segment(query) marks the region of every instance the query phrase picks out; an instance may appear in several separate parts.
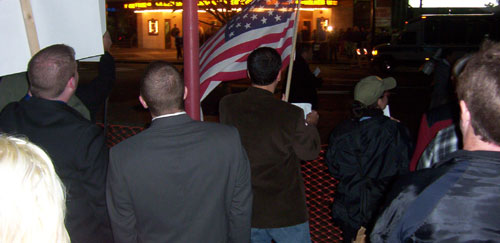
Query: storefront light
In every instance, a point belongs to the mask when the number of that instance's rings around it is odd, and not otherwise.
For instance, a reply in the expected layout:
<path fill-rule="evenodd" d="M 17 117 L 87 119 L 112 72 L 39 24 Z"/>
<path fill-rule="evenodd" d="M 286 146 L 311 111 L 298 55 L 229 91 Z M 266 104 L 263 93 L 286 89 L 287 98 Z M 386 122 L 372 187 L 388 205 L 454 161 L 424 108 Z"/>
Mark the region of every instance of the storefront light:
<path fill-rule="evenodd" d="M 149 9 L 157 7 L 161 8 L 182 7 L 182 1 L 177 0 L 175 1 L 164 1 L 146 2 L 126 3 L 123 5 L 125 9 Z M 301 0 L 301 5 L 304 6 L 318 7 L 321 6 L 338 6 L 338 1 L 332 0 Z M 198 1 L 198 5 L 201 9 L 206 6 L 214 6 L 214 2 L 204 0 Z M 241 6 L 241 0 L 231 0 L 231 5 L 236 6 Z M 249 4 L 253 0 L 244 0 L 243 5 Z M 319 7 L 315 9 L 320 9 Z"/>
<path fill-rule="evenodd" d="M 151 35 L 158 35 L 158 20 L 154 19 L 150 19 L 149 21 L 148 19 L 148 34 Z"/>

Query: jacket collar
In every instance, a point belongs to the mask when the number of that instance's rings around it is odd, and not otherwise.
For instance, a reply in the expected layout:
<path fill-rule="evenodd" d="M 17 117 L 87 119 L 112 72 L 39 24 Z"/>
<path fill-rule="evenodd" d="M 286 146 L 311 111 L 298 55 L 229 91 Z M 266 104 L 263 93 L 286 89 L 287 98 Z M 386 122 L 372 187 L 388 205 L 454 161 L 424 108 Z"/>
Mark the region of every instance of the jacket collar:
<path fill-rule="evenodd" d="M 45 109 L 64 110 L 72 113 L 77 115 L 78 116 L 83 117 L 80 113 L 62 101 L 53 100 L 49 100 L 37 97 L 32 96 L 28 99 L 24 99 L 19 102 L 21 103 L 25 103 L 30 106 L 38 107 L 42 107 Z"/>
<path fill-rule="evenodd" d="M 251 86 L 244 92 L 246 92 L 253 95 L 260 95 L 273 96 L 273 93 L 267 90 L 266 90 L 259 88 Z"/>
<path fill-rule="evenodd" d="M 444 164 L 448 161 L 453 160 L 473 160 L 488 161 L 500 164 L 500 152 L 490 151 L 473 151 L 463 150 L 459 150 L 450 154 L 437 165 L 435 166 L 438 166 L 442 164 Z"/>
<path fill-rule="evenodd" d="M 179 115 L 159 118 L 152 121 L 150 128 L 161 127 L 168 127 L 180 125 L 194 121 L 186 114 L 181 114 Z"/>

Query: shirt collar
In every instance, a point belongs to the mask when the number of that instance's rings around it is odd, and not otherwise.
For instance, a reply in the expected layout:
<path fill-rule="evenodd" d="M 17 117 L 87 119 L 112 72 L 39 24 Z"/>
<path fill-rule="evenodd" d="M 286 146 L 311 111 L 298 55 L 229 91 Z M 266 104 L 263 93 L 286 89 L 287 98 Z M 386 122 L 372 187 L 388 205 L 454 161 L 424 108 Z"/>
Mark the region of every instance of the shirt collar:
<path fill-rule="evenodd" d="M 184 114 L 186 114 L 186 112 L 184 111 L 180 111 L 182 112 L 179 112 L 168 114 L 163 115 L 159 116 L 153 118 L 152 121 L 156 120 L 156 119 L 169 117 L 176 116 Z"/>

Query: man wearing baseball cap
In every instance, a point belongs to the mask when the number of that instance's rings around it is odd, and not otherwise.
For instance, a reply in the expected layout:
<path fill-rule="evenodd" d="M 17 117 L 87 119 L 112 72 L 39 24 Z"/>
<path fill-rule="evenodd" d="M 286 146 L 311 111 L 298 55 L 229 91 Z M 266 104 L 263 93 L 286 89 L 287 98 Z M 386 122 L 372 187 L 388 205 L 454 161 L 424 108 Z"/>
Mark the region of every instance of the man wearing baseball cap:
<path fill-rule="evenodd" d="M 412 149 L 408 129 L 398 122 L 384 115 L 383 110 L 388 104 L 389 90 L 396 88 L 396 80 L 391 77 L 382 79 L 376 76 L 369 76 L 362 79 L 356 84 L 354 92 L 354 100 L 352 108 L 352 118 L 341 123 L 334 130 L 330 136 L 329 145 L 326 155 L 326 160 L 331 173 L 339 182 L 332 209 L 334 222 L 339 225 L 343 233 L 344 242 L 351 242 L 355 237 L 357 232 L 361 227 L 365 227 L 369 233 L 377 216 L 377 211 L 386 192 L 395 177 L 408 171 L 408 164 Z"/>
<path fill-rule="evenodd" d="M 396 88 L 396 81 L 394 78 L 390 77 L 383 79 L 377 76 L 369 76 L 364 78 L 357 83 L 355 87 L 354 94 L 354 100 L 358 101 L 367 107 L 373 105 L 377 105 L 379 109 L 384 109 L 388 102 L 388 95 L 387 91 Z"/>

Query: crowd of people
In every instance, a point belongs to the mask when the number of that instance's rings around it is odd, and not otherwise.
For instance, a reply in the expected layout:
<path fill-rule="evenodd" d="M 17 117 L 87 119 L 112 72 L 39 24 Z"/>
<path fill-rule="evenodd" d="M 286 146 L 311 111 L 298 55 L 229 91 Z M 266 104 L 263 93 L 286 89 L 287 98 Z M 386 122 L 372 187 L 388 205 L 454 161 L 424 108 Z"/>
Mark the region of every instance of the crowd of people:
<path fill-rule="evenodd" d="M 317 127 L 320 115 L 314 109 L 306 115 L 301 108 L 279 99 L 274 95 L 282 76 L 282 57 L 274 48 L 258 47 L 247 58 L 247 72 L 252 85 L 245 91 L 225 96 L 220 102 L 220 123 L 194 121 L 185 113 L 184 102 L 189 92 L 179 71 L 171 63 L 159 61 L 149 64 L 140 83 L 139 102 L 151 113 L 152 121 L 148 128 L 108 149 L 102 129 L 93 122 L 95 111 L 108 94 L 114 78 L 114 62 L 108 52 L 101 59 L 102 73 L 89 91 L 79 91 L 79 79 L 74 50 L 69 45 L 57 44 L 42 49 L 30 59 L 27 70 L 27 87 L 17 101 L 7 104 L 0 113 L 0 176 L 2 192 L 0 215 L 0 238 L 2 242 L 303 242 L 311 242 L 309 219 L 300 162 L 317 158 L 322 147 Z M 461 59 L 449 68 L 456 87 L 457 98 L 438 102 L 425 115 L 423 129 L 431 130 L 428 120 L 438 115 L 451 114 L 441 125 L 417 140 L 416 150 L 407 128 L 395 118 L 384 115 L 391 91 L 398 85 L 394 78 L 365 77 L 355 85 L 351 118 L 338 125 L 331 134 L 325 159 L 331 173 L 339 182 L 332 209 L 333 221 L 342 229 L 344 242 L 494 242 L 500 240 L 500 187 L 500 130 L 496 123 L 500 117 L 500 43 L 486 41 L 478 52 Z M 445 133 L 460 139 L 451 150 L 435 149 L 445 143 Z M 75 96 L 79 96 L 90 115 L 78 111 L 69 104 Z M 313 78 L 304 59 L 302 72 Z M 97 90 L 105 93 L 90 95 Z M 446 107 L 458 107 L 458 112 Z"/>

